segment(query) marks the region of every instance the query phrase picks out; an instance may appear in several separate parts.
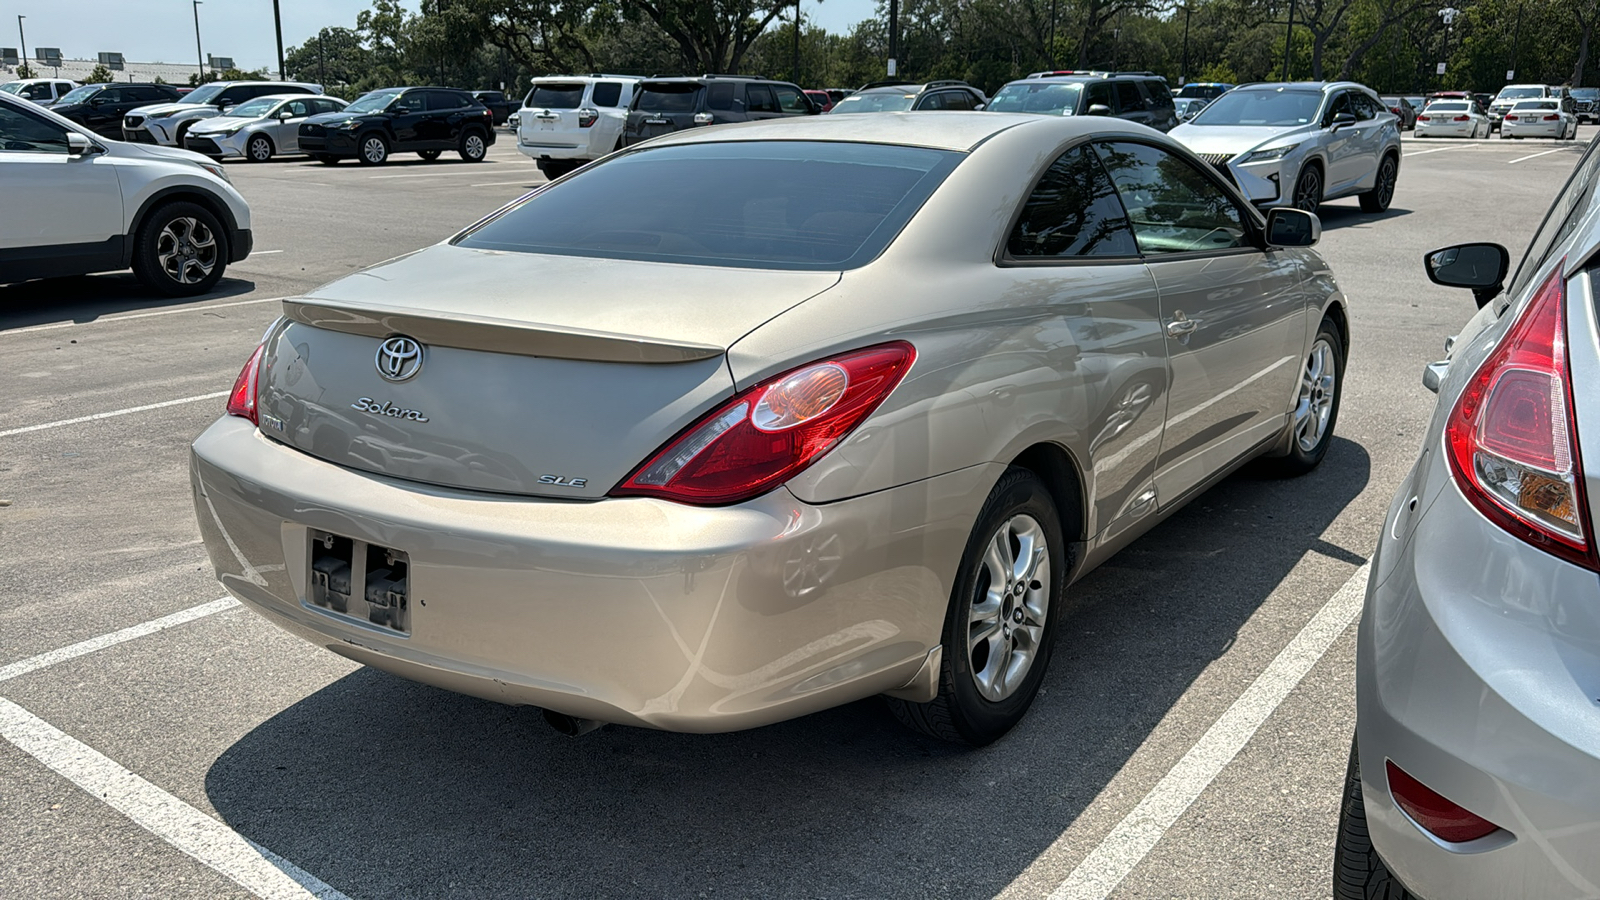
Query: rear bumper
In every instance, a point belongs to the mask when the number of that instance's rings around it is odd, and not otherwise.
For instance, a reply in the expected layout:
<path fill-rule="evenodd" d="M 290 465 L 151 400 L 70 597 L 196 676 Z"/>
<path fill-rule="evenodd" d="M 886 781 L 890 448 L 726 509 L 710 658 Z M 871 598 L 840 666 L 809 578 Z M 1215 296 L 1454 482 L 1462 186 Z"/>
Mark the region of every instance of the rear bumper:
<path fill-rule="evenodd" d="M 1600 582 L 1594 574 L 1531 548 L 1485 521 L 1451 483 L 1446 483 L 1407 539 L 1385 531 L 1375 562 L 1357 645 L 1359 752 L 1368 825 L 1374 846 L 1394 874 L 1417 896 L 1434 900 L 1522 897 L 1556 900 L 1595 896 L 1600 882 L 1600 855 L 1594 854 L 1600 819 L 1600 634 Z M 1426 833 L 1398 808 L 1388 789 L 1384 763 L 1390 760 L 1422 783 L 1504 829 L 1476 841 L 1450 845 Z M 1397 500 L 1389 522 L 1407 515 Z"/>
<path fill-rule="evenodd" d="M 1548 122 L 1526 123 L 1506 121 L 1502 125 L 1502 133 L 1507 136 L 1514 137 L 1557 137 L 1564 136 L 1565 130 L 1565 124 L 1561 122 Z"/>
<path fill-rule="evenodd" d="M 1477 128 L 1476 124 L 1472 122 L 1461 123 L 1449 122 L 1427 122 L 1419 121 L 1414 128 L 1414 133 L 1418 136 L 1441 137 L 1460 137 L 1465 138 L 1472 137 Z"/>
<path fill-rule="evenodd" d="M 223 418 L 196 439 L 191 458 L 192 488 L 203 537 L 219 578 L 228 591 L 280 627 L 353 660 L 461 693 L 613 722 L 692 732 L 731 731 L 775 722 L 900 687 L 911 680 L 940 636 L 952 580 L 973 520 L 1002 466 L 980 466 L 872 495 L 821 506 L 804 504 L 782 489 L 736 507 L 705 509 L 642 498 L 563 502 L 445 490 L 346 470 L 273 442 L 241 418 Z M 309 528 L 408 553 L 411 595 L 409 635 L 339 616 L 309 601 Z"/>

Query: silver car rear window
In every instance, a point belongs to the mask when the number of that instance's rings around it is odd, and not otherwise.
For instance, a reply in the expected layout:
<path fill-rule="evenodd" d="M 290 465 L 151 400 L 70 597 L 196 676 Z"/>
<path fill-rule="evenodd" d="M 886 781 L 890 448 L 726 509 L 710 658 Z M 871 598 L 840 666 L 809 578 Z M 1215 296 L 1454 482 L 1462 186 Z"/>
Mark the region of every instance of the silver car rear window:
<path fill-rule="evenodd" d="M 752 141 L 664 146 L 620 155 L 537 192 L 457 239 L 458 246 L 483 249 L 750 268 L 837 270 L 862 266 L 880 253 L 965 154 L 950 151 L 876 144 L 793 141 Z"/>

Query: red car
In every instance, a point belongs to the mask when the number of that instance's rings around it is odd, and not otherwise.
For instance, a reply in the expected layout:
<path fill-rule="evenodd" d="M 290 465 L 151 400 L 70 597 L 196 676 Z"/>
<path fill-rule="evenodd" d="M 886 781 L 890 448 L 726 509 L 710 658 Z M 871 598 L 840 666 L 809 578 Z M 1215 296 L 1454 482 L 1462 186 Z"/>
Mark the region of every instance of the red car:
<path fill-rule="evenodd" d="M 834 101 L 827 91 L 819 90 L 805 90 L 804 93 L 812 102 L 820 112 L 825 113 L 830 111 L 834 105 Z"/>

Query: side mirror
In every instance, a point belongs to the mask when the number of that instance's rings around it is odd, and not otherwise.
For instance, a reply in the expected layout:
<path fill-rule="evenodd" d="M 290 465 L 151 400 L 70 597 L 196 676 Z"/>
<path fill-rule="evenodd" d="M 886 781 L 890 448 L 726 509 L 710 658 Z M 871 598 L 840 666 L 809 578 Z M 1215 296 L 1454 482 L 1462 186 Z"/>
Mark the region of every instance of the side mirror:
<path fill-rule="evenodd" d="M 90 153 L 93 148 L 93 144 L 88 137 L 75 131 L 69 131 L 65 134 L 68 150 L 68 156 L 75 158 L 84 156 Z"/>
<path fill-rule="evenodd" d="M 287 121 L 294 117 L 294 113 L 288 110 L 282 110 L 275 117 L 281 121 Z"/>
<path fill-rule="evenodd" d="M 986 107 L 987 103 L 977 103 L 974 107 L 974 111 L 983 111 Z"/>
<path fill-rule="evenodd" d="M 1424 268 L 1431 281 L 1442 286 L 1468 288 L 1473 290 L 1478 307 L 1485 306 L 1504 289 L 1504 280 L 1509 270 L 1510 256 L 1506 248 L 1499 244 L 1486 242 L 1461 244 L 1429 252 L 1424 257 Z"/>
<path fill-rule="evenodd" d="M 1087 110 L 1087 114 L 1093 116 L 1107 116 L 1111 115 L 1112 111 L 1109 106 L 1102 104 L 1091 104 Z"/>
<path fill-rule="evenodd" d="M 1343 127 L 1354 125 L 1357 120 L 1353 114 L 1349 113 L 1339 113 L 1333 117 L 1330 126 L 1330 130 L 1336 131 Z"/>
<path fill-rule="evenodd" d="M 1272 208 L 1267 214 L 1266 241 L 1269 246 L 1277 248 L 1308 247 L 1315 245 L 1320 239 L 1322 227 L 1319 219 L 1314 213 L 1291 207 Z"/>
<path fill-rule="evenodd" d="M 96 96 L 90 100 L 90 105 L 96 107 L 102 106 L 106 104 L 107 100 L 104 96 Z"/>

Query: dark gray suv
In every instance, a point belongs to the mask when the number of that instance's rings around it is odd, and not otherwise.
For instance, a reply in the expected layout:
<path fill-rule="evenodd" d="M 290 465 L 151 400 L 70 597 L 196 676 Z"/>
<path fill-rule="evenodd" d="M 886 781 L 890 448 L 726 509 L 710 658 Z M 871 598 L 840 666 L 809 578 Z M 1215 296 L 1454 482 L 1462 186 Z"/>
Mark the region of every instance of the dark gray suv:
<path fill-rule="evenodd" d="M 1100 115 L 1113 116 L 1137 122 L 1164 132 L 1176 127 L 1178 121 L 1172 95 L 1164 78 L 1149 72 L 1115 72 L 1058 70 L 1030 74 L 1027 78 L 1006 84 L 988 101 L 987 110 L 1001 112 L 1024 112 L 1053 115 Z"/>
<path fill-rule="evenodd" d="M 663 134 L 698 126 L 817 114 L 818 110 L 795 84 L 747 76 L 705 75 L 697 77 L 671 77 L 646 79 L 637 87 L 623 131 L 622 142 L 625 146 Z"/>
<path fill-rule="evenodd" d="M 925 83 L 894 81 L 873 82 L 836 102 L 829 114 L 939 110 L 963 111 L 982 110 L 988 101 L 981 91 L 959 80 L 939 80 Z"/>

